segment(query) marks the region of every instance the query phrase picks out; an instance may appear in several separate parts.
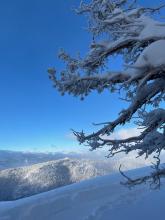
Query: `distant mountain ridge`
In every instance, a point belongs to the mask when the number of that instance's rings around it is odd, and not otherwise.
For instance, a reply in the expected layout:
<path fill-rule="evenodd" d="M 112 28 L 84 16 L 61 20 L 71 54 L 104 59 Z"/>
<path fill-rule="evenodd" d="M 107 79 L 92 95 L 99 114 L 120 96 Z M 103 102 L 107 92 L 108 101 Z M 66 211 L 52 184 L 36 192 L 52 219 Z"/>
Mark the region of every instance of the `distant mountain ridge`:
<path fill-rule="evenodd" d="M 27 166 L 35 164 L 59 159 L 67 157 L 62 153 L 48 153 L 32 152 L 14 151 L 4 150 L 0 150 L 0 170 L 11 168 L 14 168 L 22 166 Z"/>
<path fill-rule="evenodd" d="M 0 150 L 0 170 L 8 169 L 11 168 L 15 168 L 24 166 L 28 166 L 36 164 L 50 161 L 54 160 L 63 159 L 67 157 L 71 159 L 83 159 L 95 161 L 103 161 L 110 165 L 114 167 L 114 165 L 118 171 L 118 168 L 121 163 L 124 167 L 125 170 L 129 169 L 141 167 L 145 165 L 149 165 L 151 161 L 149 160 L 144 160 L 144 158 L 139 158 L 135 160 L 136 155 L 123 155 L 120 157 L 109 158 L 109 159 L 105 158 L 106 154 L 105 152 L 101 152 L 97 151 L 93 152 L 85 151 L 87 152 L 71 152 L 67 153 L 59 152 L 50 152 L 46 153 L 36 152 L 26 152 L 16 151 Z"/>

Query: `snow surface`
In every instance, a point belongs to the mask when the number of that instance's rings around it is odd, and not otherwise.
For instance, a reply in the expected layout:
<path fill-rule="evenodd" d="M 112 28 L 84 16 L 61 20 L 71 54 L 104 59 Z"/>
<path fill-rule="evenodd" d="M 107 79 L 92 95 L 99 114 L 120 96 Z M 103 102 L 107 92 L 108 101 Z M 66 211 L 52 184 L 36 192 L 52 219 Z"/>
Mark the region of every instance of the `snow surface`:
<path fill-rule="evenodd" d="M 164 220 L 164 208 L 165 188 L 163 182 L 160 190 L 151 190 L 147 184 L 134 187 L 130 190 L 119 183 L 124 178 L 119 174 L 113 174 L 108 176 L 100 177 L 63 187 L 44 193 L 34 196 L 12 202 L 0 202 L 0 219 L 3 220 L 37 220 L 35 219 L 43 220 L 47 219 L 52 220 L 108 220 L 147 220 L 145 219 L 153 220 L 157 219 L 160 220 Z M 149 168 L 144 168 L 129 172 L 129 176 L 139 176 L 146 174 L 149 170 Z"/>

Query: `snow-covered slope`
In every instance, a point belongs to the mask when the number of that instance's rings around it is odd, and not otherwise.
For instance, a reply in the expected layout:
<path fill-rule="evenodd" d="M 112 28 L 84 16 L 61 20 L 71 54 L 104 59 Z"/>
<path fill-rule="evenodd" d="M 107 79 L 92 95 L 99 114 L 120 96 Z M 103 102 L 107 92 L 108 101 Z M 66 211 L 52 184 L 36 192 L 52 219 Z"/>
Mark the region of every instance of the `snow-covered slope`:
<path fill-rule="evenodd" d="M 42 153 L 29 153 L 4 151 L 0 151 L 1 164 L 3 168 L 0 172 L 0 201 L 6 201 L 13 200 L 29 196 L 50 190 L 59 187 L 77 182 L 94 177 L 112 173 L 117 172 L 120 164 L 122 164 L 122 169 L 125 170 L 141 167 L 150 162 L 142 159 L 134 160 L 134 155 L 129 156 L 121 158 L 106 159 L 100 160 L 98 156 L 96 155 L 92 157 L 88 154 L 78 154 L 68 153 L 70 154 L 56 153 L 55 154 L 49 153 L 48 154 Z M 38 161 L 46 161 L 52 159 L 56 160 L 52 161 L 37 164 Z M 9 165 L 10 168 L 12 165 L 16 168 L 6 169 Z M 67 154 L 70 157 L 64 159 Z M 30 163 L 35 165 L 27 166 Z M 100 155 L 101 158 L 104 158 L 103 155 Z M 28 161 L 25 164 L 25 158 Z M 23 167 L 17 167 L 20 166 L 27 165 Z M 82 160 L 82 157 L 87 158 Z M 64 158 L 59 160 L 58 158 Z"/>
<path fill-rule="evenodd" d="M 103 175 L 114 172 L 114 168 L 107 162 L 102 161 L 82 160 L 65 158 L 65 159 L 56 160 L 24 167 L 9 169 L 4 170 L 0 171 L 0 201 L 12 200 L 29 196 L 56 188 L 62 186 L 77 182 L 94 177 Z"/>
<path fill-rule="evenodd" d="M 111 220 L 147 220 L 145 219 L 153 220 L 157 219 L 160 220 L 164 220 L 164 210 L 165 188 L 163 182 L 160 190 L 151 190 L 147 184 L 143 185 L 137 186 L 131 190 L 121 185 L 120 182 L 124 178 L 119 174 L 113 174 L 108 176 L 100 177 L 63 187 L 44 193 L 34 196 L 11 202 L 0 202 L 0 219 L 3 220 L 47 220 L 45 219 L 54 220 Z M 129 172 L 129 175 L 134 176 L 143 175 L 148 172 L 148 168 L 145 168 Z"/>

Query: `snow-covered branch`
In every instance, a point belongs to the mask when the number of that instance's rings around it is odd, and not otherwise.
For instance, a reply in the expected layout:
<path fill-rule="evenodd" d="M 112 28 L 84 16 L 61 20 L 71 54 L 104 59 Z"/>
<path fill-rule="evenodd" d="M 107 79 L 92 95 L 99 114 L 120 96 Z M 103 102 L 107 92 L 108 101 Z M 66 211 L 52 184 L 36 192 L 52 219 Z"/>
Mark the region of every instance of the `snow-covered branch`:
<path fill-rule="evenodd" d="M 145 154 L 147 158 L 149 154 L 161 152 L 165 147 L 165 110 L 159 107 L 160 103 L 165 102 L 165 23 L 155 20 L 153 14 L 162 9 L 165 5 L 162 5 L 155 8 L 137 7 L 135 1 L 131 2 L 126 0 L 91 0 L 90 3 L 81 2 L 80 7 L 76 12 L 80 14 L 87 14 L 89 19 L 89 30 L 92 34 L 93 40 L 90 46 L 90 49 L 84 58 L 73 58 L 62 50 L 59 56 L 66 64 L 66 68 L 60 74 L 50 67 L 48 72 L 53 84 L 62 94 L 67 93 L 83 98 L 95 90 L 101 92 L 107 89 L 113 92 L 124 90 L 125 98 L 129 103 L 129 107 L 121 111 L 117 119 L 109 122 L 99 124 L 102 128 L 91 134 L 87 134 L 83 131 L 81 132 L 73 131 L 80 143 L 87 143 L 92 150 L 102 147 L 106 145 L 109 147 L 109 157 L 117 153 L 122 152 L 128 153 L 134 150 L 138 151 L 139 156 Z M 132 120 L 135 115 L 141 119 L 133 121 L 139 126 L 143 128 L 140 135 L 122 140 L 113 140 L 110 136 L 118 126 L 123 125 Z M 123 58 L 123 68 L 115 72 L 110 69 L 108 60 L 115 55 L 121 55 Z"/>

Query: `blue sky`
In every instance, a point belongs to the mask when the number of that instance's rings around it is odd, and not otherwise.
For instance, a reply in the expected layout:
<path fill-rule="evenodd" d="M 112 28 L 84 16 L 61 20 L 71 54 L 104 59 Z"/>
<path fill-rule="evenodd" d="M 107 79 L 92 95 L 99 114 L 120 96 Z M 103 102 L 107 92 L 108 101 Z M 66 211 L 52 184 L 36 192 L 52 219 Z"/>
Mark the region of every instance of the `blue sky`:
<path fill-rule="evenodd" d="M 63 66 L 57 58 L 58 50 L 62 47 L 72 54 L 76 54 L 78 51 L 82 54 L 86 53 L 91 37 L 84 31 L 86 23 L 84 17 L 75 15 L 71 8 L 80 2 L 77 0 L 71 0 L 67 1 L 61 0 L 57 1 L 51 0 L 30 0 L 26 1 L 18 0 L 1 1 L 0 14 L 0 25 L 1 29 L 0 40 L 0 98 L 1 102 L 0 111 L 0 149 L 23 150 L 38 150 L 43 151 L 62 150 L 69 150 L 80 149 L 77 143 L 70 136 L 70 128 L 77 130 L 85 129 L 91 132 L 93 122 L 100 122 L 114 119 L 117 115 L 121 108 L 125 106 L 124 102 L 118 100 L 116 95 L 111 95 L 107 92 L 99 96 L 95 94 L 90 95 L 84 102 L 70 96 L 61 97 L 57 91 L 53 89 L 46 72 L 48 67 L 53 66 L 60 68 Z M 155 6 L 163 0 L 152 1 L 146 0 L 144 4 L 154 3 Z M 120 59 L 112 63 L 113 68 L 120 66 Z"/>

